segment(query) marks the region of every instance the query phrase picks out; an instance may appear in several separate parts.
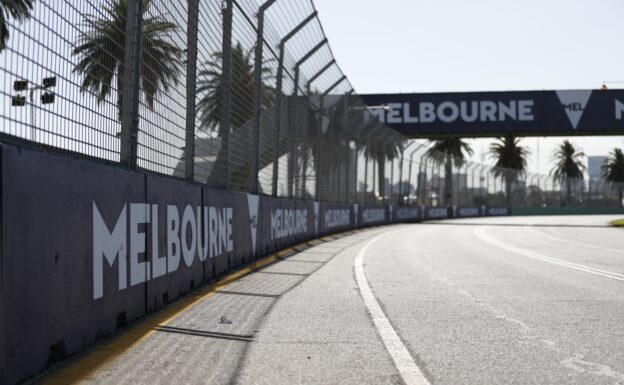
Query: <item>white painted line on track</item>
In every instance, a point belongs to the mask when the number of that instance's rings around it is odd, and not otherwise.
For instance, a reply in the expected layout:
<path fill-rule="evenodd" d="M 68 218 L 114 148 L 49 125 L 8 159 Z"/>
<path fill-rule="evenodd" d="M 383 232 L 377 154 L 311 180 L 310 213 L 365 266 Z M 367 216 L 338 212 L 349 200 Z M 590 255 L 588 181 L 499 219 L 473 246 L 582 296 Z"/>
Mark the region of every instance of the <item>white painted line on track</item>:
<path fill-rule="evenodd" d="M 624 254 L 624 250 L 620 249 L 615 249 L 602 246 L 575 241 L 564 239 L 550 234 L 542 231 L 540 231 L 531 225 L 527 225 L 526 228 L 535 233 L 543 237 L 552 239 L 559 242 L 568 244 L 575 245 L 582 247 L 591 248 L 607 252 L 612 253 Z"/>
<path fill-rule="evenodd" d="M 599 269 L 547 256 L 531 251 L 513 246 L 492 238 L 484 232 L 485 225 L 475 229 L 476 236 L 482 240 L 493 245 L 512 252 L 534 259 L 575 270 L 605 277 L 619 281 L 624 282 L 624 274 L 617 273 Z"/>
<path fill-rule="evenodd" d="M 392 230 L 392 232 L 381 234 L 368 241 L 359 251 L 356 257 L 354 265 L 355 273 L 358 286 L 365 303 L 378 330 L 385 346 L 401 376 L 406 385 L 431 385 L 422 372 L 390 323 L 373 294 L 363 270 L 363 259 L 366 252 L 370 245 L 382 237 L 397 232 Z"/>

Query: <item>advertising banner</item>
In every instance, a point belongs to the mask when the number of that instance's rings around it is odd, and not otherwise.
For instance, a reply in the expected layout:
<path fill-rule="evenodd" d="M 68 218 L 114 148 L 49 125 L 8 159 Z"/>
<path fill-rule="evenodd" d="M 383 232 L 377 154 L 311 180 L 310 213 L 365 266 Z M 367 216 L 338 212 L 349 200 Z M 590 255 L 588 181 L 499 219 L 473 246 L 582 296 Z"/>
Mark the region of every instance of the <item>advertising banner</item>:
<path fill-rule="evenodd" d="M 321 234 L 327 234 L 347 230 L 353 227 L 354 223 L 353 218 L 353 205 L 347 204 L 320 203 L 320 222 Z"/>
<path fill-rule="evenodd" d="M 460 207 L 455 207 L 454 213 L 454 217 L 461 218 L 465 218 L 476 217 L 481 216 L 482 209 L 479 207 L 468 207 L 458 206 Z"/>
<path fill-rule="evenodd" d="M 383 122 L 405 136 L 430 138 L 441 136 L 499 136 L 509 133 L 526 136 L 613 135 L 624 135 L 624 90 L 551 90 L 546 91 L 469 92 L 451 93 L 383 94 L 360 95 L 366 105 L 373 106 L 385 105 L 385 109 L 368 109 Z"/>
<path fill-rule="evenodd" d="M 486 216 L 506 216 L 511 215 L 511 208 L 507 207 L 487 207 L 486 210 Z"/>
<path fill-rule="evenodd" d="M 132 321 L 146 313 L 145 254 L 145 234 L 138 224 L 145 220 L 144 206 L 133 205 L 145 201 L 145 175 L 8 146 L 2 146 L 2 263 L 2 291 L 5 309 L 11 309 L 2 314 L 5 318 L 6 342 L 1 348 L 7 350 L 4 383 L 14 383 L 26 376 L 37 372 L 47 364 L 52 349 L 63 354 L 73 354 L 94 343 L 96 339 L 111 333 L 119 326 Z"/>
<path fill-rule="evenodd" d="M 385 206 L 369 206 L 359 205 L 358 212 L 359 217 L 358 220 L 358 226 L 362 227 L 383 224 L 387 222 L 389 218 L 388 213 L 388 208 Z"/>
<path fill-rule="evenodd" d="M 415 222 L 423 219 L 423 211 L 420 207 L 416 206 L 397 206 L 394 210 L 394 215 L 393 222 Z"/>
<path fill-rule="evenodd" d="M 208 204 L 203 203 L 201 186 L 188 183 L 183 184 L 176 180 L 160 176 L 146 175 L 146 199 L 129 203 L 139 219 L 132 219 L 130 234 L 137 240 L 130 245 L 134 251 L 129 259 L 137 258 L 138 264 L 136 268 L 142 271 L 135 280 L 147 283 L 148 311 L 154 310 L 177 298 L 182 293 L 190 290 L 204 281 L 204 265 L 206 261 L 222 255 L 226 250 L 216 246 L 220 237 L 228 237 L 227 228 L 218 226 L 218 222 L 227 220 L 229 208 L 218 205 L 219 210 Z"/>
<path fill-rule="evenodd" d="M 425 207 L 425 210 L 424 219 L 445 219 L 449 218 L 449 208 L 445 206 L 441 207 Z"/>

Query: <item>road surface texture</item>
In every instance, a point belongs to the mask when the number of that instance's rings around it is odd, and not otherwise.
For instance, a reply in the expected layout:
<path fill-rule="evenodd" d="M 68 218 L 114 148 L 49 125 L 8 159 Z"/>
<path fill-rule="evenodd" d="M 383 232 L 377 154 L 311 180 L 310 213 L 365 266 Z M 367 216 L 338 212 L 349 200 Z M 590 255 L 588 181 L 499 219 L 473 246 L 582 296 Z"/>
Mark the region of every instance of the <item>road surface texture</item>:
<path fill-rule="evenodd" d="M 381 227 L 358 232 L 316 245 L 225 286 L 127 348 L 113 351 L 107 359 L 76 377 L 87 383 L 145 384 L 443 384 L 624 384 L 624 230 L 607 227 L 608 216 L 510 217 L 456 220 Z M 64 368 L 47 379 L 63 381 Z"/>

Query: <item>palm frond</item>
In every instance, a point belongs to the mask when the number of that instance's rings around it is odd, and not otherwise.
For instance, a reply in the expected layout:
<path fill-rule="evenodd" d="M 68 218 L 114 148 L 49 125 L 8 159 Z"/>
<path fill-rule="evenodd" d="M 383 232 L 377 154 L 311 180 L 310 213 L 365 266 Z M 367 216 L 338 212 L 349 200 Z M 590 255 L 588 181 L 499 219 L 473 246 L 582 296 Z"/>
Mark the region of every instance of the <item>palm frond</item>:
<path fill-rule="evenodd" d="M 490 145 L 490 156 L 496 160 L 495 167 L 493 170 L 494 176 L 502 176 L 508 179 L 508 182 L 512 182 L 518 177 L 525 174 L 527 165 L 527 158 L 530 152 L 526 147 L 519 145 L 521 139 L 514 137 L 512 134 L 499 139 Z"/>
<path fill-rule="evenodd" d="M 624 183 L 624 152 L 619 148 L 614 148 L 609 154 L 605 162 L 601 167 L 601 171 L 606 180 L 610 182 L 620 183 Z"/>
<path fill-rule="evenodd" d="M 115 0 L 103 9 L 103 16 L 87 15 L 81 29 L 88 31 L 77 39 L 76 46 L 71 53 L 79 58 L 72 72 L 82 76 L 81 91 L 92 93 L 100 103 L 115 92 L 117 96 L 117 104 L 120 109 L 123 96 L 122 82 L 124 69 L 124 59 L 126 16 L 128 8 L 128 0 Z M 170 42 L 168 37 L 177 32 L 177 25 L 159 17 L 146 17 L 143 21 L 141 82 L 141 90 L 149 107 L 153 108 L 154 100 L 158 92 L 166 92 L 170 86 L 178 84 L 178 77 L 183 66 L 181 58 L 182 50 Z M 144 8 L 146 12 L 152 0 L 144 0 Z M 118 87 L 112 86 L 115 78 Z"/>
<path fill-rule="evenodd" d="M 222 101 L 224 93 L 222 70 L 223 52 L 214 52 L 210 60 L 205 61 L 199 71 L 196 91 L 199 98 L 197 110 L 200 121 L 200 129 L 204 131 L 216 131 L 220 137 L 224 135 L 221 131 L 222 109 Z M 231 73 L 232 95 L 231 107 L 232 111 L 231 122 L 233 129 L 241 127 L 251 119 L 254 107 L 255 81 L 253 53 L 253 48 L 245 50 L 239 41 L 231 50 Z M 274 76 L 271 68 L 265 65 L 271 60 L 264 60 L 261 72 L 262 84 L 262 93 L 261 108 L 267 109 L 272 105 L 275 98 L 275 89 L 268 85 L 270 81 Z"/>
<path fill-rule="evenodd" d="M 469 144 L 464 141 L 460 138 L 448 138 L 450 139 L 431 140 L 432 146 L 427 150 L 426 155 L 427 157 L 437 164 L 445 163 L 448 158 L 454 159 L 457 166 L 462 166 L 468 156 L 472 156 L 473 151 Z"/>
<path fill-rule="evenodd" d="M 561 182 L 567 179 L 583 179 L 583 173 L 586 169 L 583 159 L 585 156 L 584 152 L 566 139 L 560 146 L 556 148 L 552 155 L 552 160 L 556 163 L 551 171 L 551 174 L 556 180 Z"/>
<path fill-rule="evenodd" d="M 35 0 L 2 0 L 0 3 L 0 52 L 4 50 L 10 36 L 8 25 L 7 25 L 9 18 L 14 19 L 20 23 L 29 18 L 30 18 L 33 6 Z"/>

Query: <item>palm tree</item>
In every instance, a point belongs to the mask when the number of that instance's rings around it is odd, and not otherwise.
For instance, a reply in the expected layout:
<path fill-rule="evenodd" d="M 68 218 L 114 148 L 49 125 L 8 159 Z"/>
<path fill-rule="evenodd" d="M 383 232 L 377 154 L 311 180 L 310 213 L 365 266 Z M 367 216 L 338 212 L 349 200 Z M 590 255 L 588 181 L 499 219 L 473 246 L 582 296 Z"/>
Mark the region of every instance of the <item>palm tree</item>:
<path fill-rule="evenodd" d="M 232 87 L 231 110 L 231 133 L 238 134 L 243 130 L 240 129 L 251 121 L 254 109 L 254 82 L 255 76 L 254 72 L 253 49 L 246 51 L 238 41 L 231 51 L 231 83 Z M 223 112 L 222 103 L 224 92 L 222 70 L 223 52 L 217 52 L 212 55 L 214 59 L 205 62 L 202 69 L 198 71 L 197 92 L 199 99 L 197 106 L 197 111 L 200 122 L 200 130 L 216 132 L 219 137 L 224 138 L 228 133 L 224 132 L 222 125 Z M 276 92 L 268 83 L 273 78 L 272 69 L 265 64 L 270 61 L 264 61 L 262 68 L 262 93 L 261 107 L 266 110 L 272 106 Z M 211 185 L 223 185 L 225 170 L 227 163 L 227 149 L 222 146 L 212 169 L 218 172 L 211 172 L 207 183 Z M 237 178 L 242 184 L 247 183 L 251 173 L 251 162 L 239 170 Z M 232 139 L 229 146 L 246 145 L 245 143 L 235 143 Z M 261 159 L 268 159 L 272 157 L 261 157 Z M 239 186 L 244 188 L 249 186 Z"/>
<path fill-rule="evenodd" d="M 317 180 L 321 182 L 319 193 L 322 195 L 317 199 L 329 201 L 336 201 L 343 191 L 344 181 L 344 176 L 340 174 L 345 170 L 344 166 L 347 165 L 351 158 L 351 149 L 350 144 L 352 137 L 349 132 L 343 124 L 343 117 L 346 112 L 343 107 L 343 103 L 337 102 L 327 110 L 327 116 L 330 117 L 326 132 L 316 138 L 320 142 L 321 154 L 314 153 L 314 163 L 319 162 L 320 168 L 320 174 Z"/>
<path fill-rule="evenodd" d="M 8 19 L 12 18 L 20 22 L 30 18 L 34 0 L 0 0 L 0 52 L 5 49 L 10 35 L 7 24 Z"/>
<path fill-rule="evenodd" d="M 495 168 L 493 171 L 495 176 L 501 176 L 505 181 L 507 205 L 511 206 L 511 188 L 513 184 L 519 177 L 525 173 L 527 164 L 527 157 L 530 153 L 529 149 L 519 145 L 520 139 L 515 137 L 511 133 L 490 145 L 490 153 L 492 157 L 496 159 Z"/>
<path fill-rule="evenodd" d="M 403 146 L 406 140 L 404 137 L 397 135 L 393 135 L 392 137 L 386 136 L 394 132 L 388 130 L 388 133 L 383 132 L 378 136 L 362 137 L 363 146 L 361 148 L 365 155 L 375 160 L 377 165 L 378 175 L 378 188 L 379 194 L 383 197 L 385 197 L 385 171 L 387 163 L 386 162 L 398 157 Z"/>
<path fill-rule="evenodd" d="M 610 182 L 617 183 L 619 203 L 621 207 L 624 207 L 623 198 L 624 200 L 624 154 L 621 148 L 615 148 L 609 154 L 605 162 L 601 168 L 602 173 L 606 180 Z"/>
<path fill-rule="evenodd" d="M 430 140 L 432 146 L 426 151 L 426 156 L 438 165 L 445 164 L 445 204 L 451 204 L 453 187 L 452 182 L 452 173 L 454 165 L 460 167 L 466 162 L 466 155 L 472 156 L 473 152 L 469 144 L 464 141 L 460 138 L 450 138 L 446 139 Z"/>
<path fill-rule="evenodd" d="M 126 19 L 128 7 L 128 0 L 113 0 L 111 4 L 103 6 L 101 13 L 106 16 L 99 16 L 87 15 L 85 25 L 88 32 L 80 36 L 72 54 L 78 56 L 79 60 L 74 69 L 74 73 L 84 76 L 80 90 L 92 92 L 97 98 L 98 102 L 103 102 L 113 91 L 113 78 L 116 78 L 116 91 L 118 112 L 120 121 L 123 98 L 124 51 L 125 45 Z M 178 28 L 175 24 L 167 21 L 159 16 L 148 17 L 144 15 L 143 26 L 142 51 L 141 86 L 147 105 L 152 109 L 156 94 L 160 91 L 166 92 L 172 84 L 177 85 L 182 63 L 180 58 L 183 51 L 168 41 L 167 36 L 176 32 Z M 152 0 L 143 0 L 145 13 L 148 9 Z"/>
<path fill-rule="evenodd" d="M 553 153 L 552 158 L 555 162 L 555 165 L 550 173 L 554 178 L 557 181 L 561 183 L 566 182 L 567 197 L 565 201 L 569 204 L 571 201 L 571 179 L 583 179 L 583 173 L 586 169 L 583 159 L 585 156 L 584 152 L 579 148 L 567 140 L 564 141 Z"/>
<path fill-rule="evenodd" d="M 200 129 L 207 131 L 216 131 L 221 138 L 225 135 L 221 130 L 223 93 L 222 72 L 223 52 L 217 52 L 213 54 L 214 60 L 206 61 L 203 68 L 198 72 L 197 89 L 197 94 L 201 95 L 197 107 L 200 123 Z M 231 50 L 231 82 L 233 89 L 231 123 L 233 131 L 240 128 L 252 118 L 254 103 L 254 76 L 253 48 L 246 52 L 239 41 Z M 275 90 L 267 84 L 273 76 L 271 68 L 262 65 L 262 107 L 266 109 L 270 107 L 275 97 Z"/>

